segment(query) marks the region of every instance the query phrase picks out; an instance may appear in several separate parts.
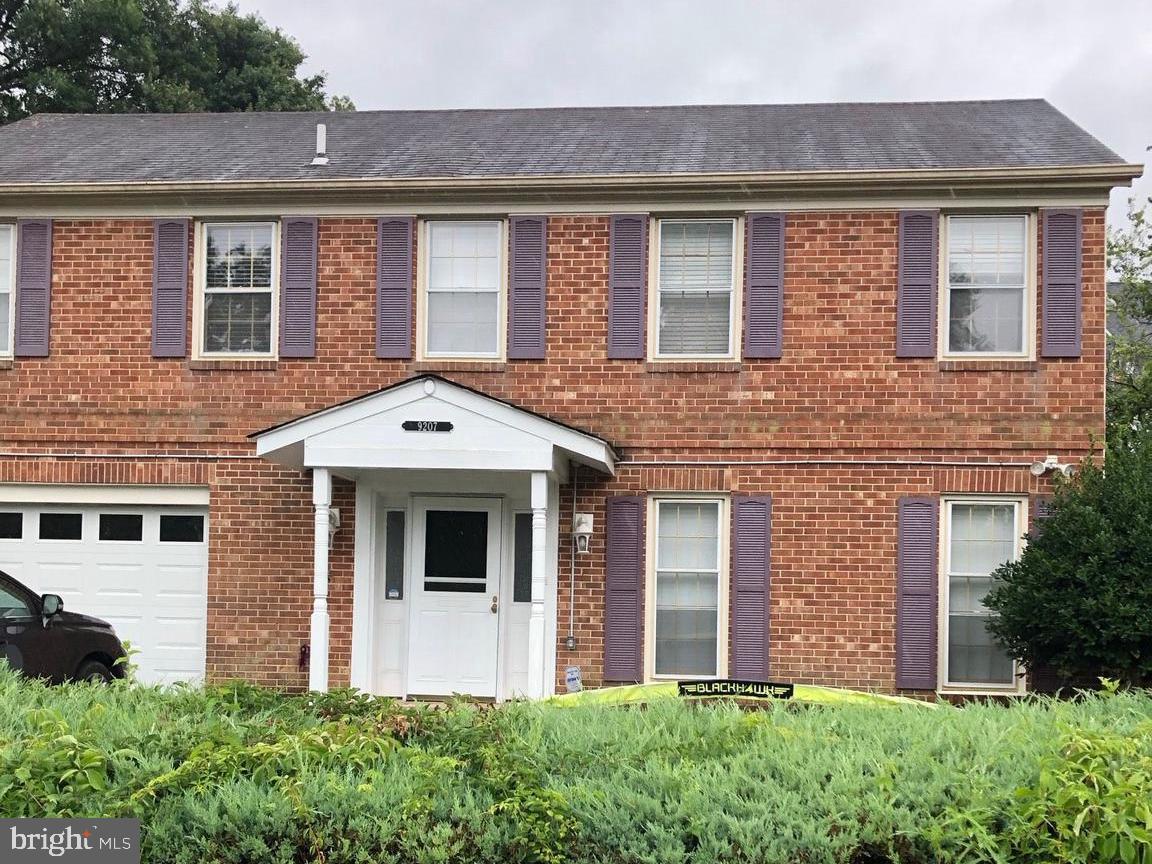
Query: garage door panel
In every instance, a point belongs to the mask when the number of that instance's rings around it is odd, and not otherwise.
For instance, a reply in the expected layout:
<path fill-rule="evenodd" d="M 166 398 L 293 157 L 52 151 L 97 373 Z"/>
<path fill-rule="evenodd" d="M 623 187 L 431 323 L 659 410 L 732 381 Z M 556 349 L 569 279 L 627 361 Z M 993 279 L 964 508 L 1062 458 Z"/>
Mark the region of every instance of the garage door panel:
<path fill-rule="evenodd" d="M 51 505 L 51 512 L 83 513 L 83 532 L 80 540 L 39 540 L 36 529 L 42 507 L 23 504 L 23 538 L 0 540 L 0 567 L 39 593 L 60 593 L 66 609 L 104 619 L 113 625 L 121 639 L 131 643 L 139 679 L 153 684 L 202 679 L 205 664 L 208 542 L 161 542 L 161 515 L 177 514 L 202 525 L 206 513 L 185 508 L 72 506 Z M 140 540 L 99 540 L 100 514 L 142 514 Z"/>

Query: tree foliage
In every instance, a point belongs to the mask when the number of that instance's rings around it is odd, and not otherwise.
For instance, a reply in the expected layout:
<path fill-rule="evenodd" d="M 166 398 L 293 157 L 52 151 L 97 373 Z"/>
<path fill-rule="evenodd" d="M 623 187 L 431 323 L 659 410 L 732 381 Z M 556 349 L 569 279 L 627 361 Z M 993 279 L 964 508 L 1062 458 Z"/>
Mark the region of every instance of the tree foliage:
<path fill-rule="evenodd" d="M 1152 430 L 1152 206 L 1141 209 L 1132 206 L 1129 211 L 1128 225 L 1123 229 L 1110 233 L 1108 244 L 1109 267 L 1119 281 L 1120 289 L 1110 300 L 1114 304 L 1109 342 L 1108 412 L 1109 434 L 1125 437 L 1134 429 Z"/>
<path fill-rule="evenodd" d="M 278 110 L 323 110 L 329 106 L 323 74 L 301 78 L 299 68 L 306 58 L 296 41 L 255 15 L 241 15 L 233 4 L 219 9 L 204 0 L 0 0 L 0 124 L 38 112 L 95 113 Z M 331 107 L 347 110 L 351 102 L 337 96 Z"/>
<path fill-rule="evenodd" d="M 1105 467 L 1085 462 L 1076 477 L 1059 485 L 1050 515 L 1038 524 L 1019 560 L 1004 565 L 993 574 L 1000 581 L 983 602 L 998 615 L 990 619 L 989 628 L 1011 654 L 1032 667 L 1050 666 L 1071 680 L 1104 674 L 1131 684 L 1152 684 L 1152 434 L 1130 434 L 1110 445 Z"/>

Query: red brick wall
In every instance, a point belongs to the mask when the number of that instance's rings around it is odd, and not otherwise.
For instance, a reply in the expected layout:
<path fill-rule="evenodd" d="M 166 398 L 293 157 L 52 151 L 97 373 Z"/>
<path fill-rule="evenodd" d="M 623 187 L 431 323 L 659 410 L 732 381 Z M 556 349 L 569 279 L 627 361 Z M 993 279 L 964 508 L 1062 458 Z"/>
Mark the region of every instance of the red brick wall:
<path fill-rule="evenodd" d="M 0 365 L 0 451 L 42 454 L 146 453 L 158 458 L 0 457 L 0 482 L 203 482 L 211 486 L 209 672 L 215 677 L 239 675 L 293 687 L 305 683 L 296 667 L 310 612 L 311 522 L 308 477 L 245 458 L 214 461 L 188 457 L 213 455 L 251 456 L 250 432 L 426 370 L 600 434 L 623 449 L 624 464 L 616 482 L 597 481 L 585 470 L 579 509 L 594 511 L 603 527 L 602 495 L 627 490 L 767 492 L 774 496 L 773 666 L 782 676 L 891 688 L 894 608 L 895 499 L 902 494 L 951 491 L 1029 490 L 1026 471 L 796 465 L 698 470 L 628 466 L 628 460 L 905 459 L 1029 461 L 1048 452 L 1078 459 L 1102 436 L 1104 401 L 1104 212 L 1095 208 L 1084 213 L 1084 351 L 1080 359 L 964 365 L 894 358 L 897 220 L 895 211 L 789 213 L 786 240 L 784 358 L 672 368 L 606 358 L 608 218 L 563 215 L 550 219 L 546 360 L 476 365 L 374 359 L 375 221 L 362 218 L 322 218 L 319 227 L 317 358 L 238 364 L 150 358 L 152 222 L 141 219 L 59 220 L 55 222 L 51 357 Z M 559 667 L 578 660 L 589 682 L 599 680 L 603 558 L 601 534 L 577 571 L 577 652 L 559 652 Z M 333 682 L 346 681 L 350 646 L 352 492 L 341 484 L 335 492 L 346 521 L 332 554 Z M 560 637 L 567 629 L 568 555 L 562 543 Z"/>

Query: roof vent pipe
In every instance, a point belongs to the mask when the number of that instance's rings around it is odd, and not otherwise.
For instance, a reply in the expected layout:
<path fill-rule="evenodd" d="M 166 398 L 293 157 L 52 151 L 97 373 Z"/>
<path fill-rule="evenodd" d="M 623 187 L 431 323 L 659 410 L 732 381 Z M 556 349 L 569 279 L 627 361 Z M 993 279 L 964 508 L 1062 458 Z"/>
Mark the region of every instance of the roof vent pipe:
<path fill-rule="evenodd" d="M 316 154 L 310 165 L 319 166 L 327 165 L 329 162 L 326 152 L 326 124 L 318 123 L 316 127 Z"/>

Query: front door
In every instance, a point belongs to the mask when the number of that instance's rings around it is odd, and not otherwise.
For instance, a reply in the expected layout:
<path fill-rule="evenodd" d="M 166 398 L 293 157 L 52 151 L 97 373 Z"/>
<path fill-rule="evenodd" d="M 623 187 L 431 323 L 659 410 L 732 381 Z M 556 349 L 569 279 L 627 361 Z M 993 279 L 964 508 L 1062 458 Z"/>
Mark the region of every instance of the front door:
<path fill-rule="evenodd" d="M 408 656 L 408 692 L 413 695 L 446 696 L 457 693 L 480 697 L 495 697 L 497 680 L 501 502 L 497 499 L 429 498 L 416 500 L 414 508 L 410 637 Z"/>

